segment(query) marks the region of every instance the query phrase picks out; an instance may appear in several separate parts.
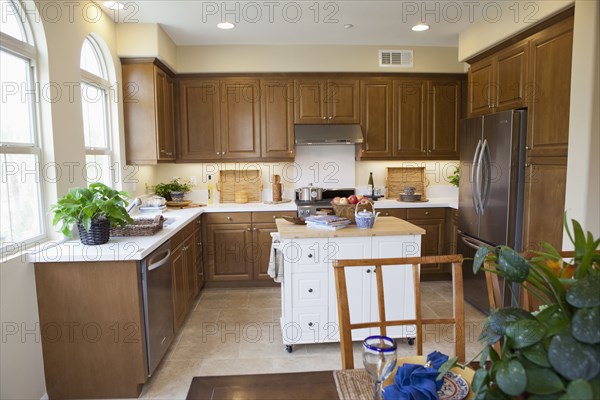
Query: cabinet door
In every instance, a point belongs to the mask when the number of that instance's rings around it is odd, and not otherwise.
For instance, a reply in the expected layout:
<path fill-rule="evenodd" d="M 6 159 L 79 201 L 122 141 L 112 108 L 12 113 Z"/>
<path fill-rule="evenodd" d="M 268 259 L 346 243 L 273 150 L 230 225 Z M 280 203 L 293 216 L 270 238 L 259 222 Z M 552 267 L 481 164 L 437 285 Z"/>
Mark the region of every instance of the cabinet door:
<path fill-rule="evenodd" d="M 260 158 L 260 109 L 259 80 L 234 80 L 232 81 L 222 81 L 221 86 L 221 139 L 222 159 L 228 159 Z"/>
<path fill-rule="evenodd" d="M 207 79 L 184 79 L 179 82 L 180 102 L 180 130 L 179 135 L 180 150 L 178 156 L 181 161 L 196 161 L 221 159 L 221 151 L 220 115 L 219 98 L 219 81 Z"/>
<path fill-rule="evenodd" d="M 157 156 L 159 161 L 174 161 L 176 158 L 175 152 L 174 127 L 174 116 L 173 81 L 165 72 L 156 66 L 154 66 L 155 78 L 156 113 L 156 117 L 158 153 Z"/>
<path fill-rule="evenodd" d="M 529 80 L 533 86 L 532 100 L 529 105 L 527 145 L 529 149 L 528 156 L 567 156 L 568 146 L 571 76 L 571 65 L 573 41 L 573 17 L 572 17 L 538 33 L 532 38 L 530 46 L 530 57 Z"/>
<path fill-rule="evenodd" d="M 339 320 L 338 316 L 336 288 L 333 267 L 331 267 L 331 262 L 336 259 L 354 259 L 371 258 L 371 238 L 367 237 L 360 238 L 329 238 L 327 245 L 327 252 L 326 261 L 328 264 L 329 284 L 329 321 L 337 324 Z M 373 267 L 353 267 L 345 269 L 346 281 L 349 305 L 351 323 L 370 322 L 377 318 L 377 315 L 371 315 L 371 301 L 372 297 L 371 288 L 371 277 L 373 274 Z M 367 337 L 371 332 L 370 328 L 352 330 L 352 334 L 353 340 L 361 340 Z M 339 338 L 339 332 L 336 332 L 335 338 Z"/>
<path fill-rule="evenodd" d="M 497 96 L 495 100 L 495 111 L 500 111 L 517 108 L 525 107 L 526 103 L 527 86 L 527 67 L 529 48 L 529 43 L 526 41 L 514 45 L 498 53 L 496 57 L 496 68 Z"/>
<path fill-rule="evenodd" d="M 271 248 L 272 238 L 270 234 L 273 232 L 277 232 L 277 226 L 273 223 L 257 223 L 253 225 L 253 247 L 254 251 L 253 260 L 253 279 L 258 280 L 271 280 L 272 278 L 268 274 L 269 261 Z"/>
<path fill-rule="evenodd" d="M 294 130 L 293 126 L 294 118 L 294 97 L 293 81 L 289 80 L 260 80 L 261 108 L 261 155 L 263 159 L 268 158 L 294 158 Z"/>
<path fill-rule="evenodd" d="M 198 294 L 204 282 L 204 277 L 202 259 L 202 236 L 200 226 L 198 225 L 194 232 L 194 244 L 193 248 L 194 250 L 194 255 L 195 277 L 196 275 L 194 293 Z M 200 224 L 200 218 L 198 218 L 197 223 Z"/>
<path fill-rule="evenodd" d="M 186 311 L 190 308 L 197 292 L 197 284 L 198 280 L 195 256 L 195 239 L 194 235 L 190 235 L 183 243 L 185 251 L 185 282 L 184 280 L 185 288 Z"/>
<path fill-rule="evenodd" d="M 123 62 L 122 66 L 124 126 L 126 159 L 127 163 L 152 164 L 157 164 L 157 141 L 156 96 L 154 64 L 150 62 L 144 63 L 131 63 Z"/>
<path fill-rule="evenodd" d="M 360 118 L 359 113 L 359 81 L 356 79 L 336 79 L 327 81 L 324 99 L 326 105 L 328 123 L 341 124 L 348 124 L 359 123 Z"/>
<path fill-rule="evenodd" d="M 459 159 L 459 133 L 461 85 L 460 81 L 430 81 L 428 85 L 428 101 L 429 105 L 428 116 L 428 137 L 427 154 L 428 158 L 441 159 Z"/>
<path fill-rule="evenodd" d="M 295 94 L 294 95 L 295 105 L 294 122 L 297 124 L 321 124 L 326 122 L 327 118 L 327 112 L 324 99 L 325 93 L 325 83 L 321 80 L 295 80 L 294 85 Z"/>
<path fill-rule="evenodd" d="M 209 274 L 208 279 L 214 281 L 223 281 L 250 280 L 252 277 L 252 243 L 251 226 L 246 224 L 214 224 L 208 226 L 207 230 L 208 242 L 208 270 Z"/>
<path fill-rule="evenodd" d="M 543 250 L 539 248 L 541 242 L 548 242 L 556 248 L 561 248 L 563 231 L 562 225 L 565 201 L 567 160 L 564 156 L 559 158 L 549 157 L 539 157 L 529 160 L 526 169 L 525 186 L 523 236 L 523 251 L 534 250 Z"/>
<path fill-rule="evenodd" d="M 468 78 L 469 83 L 468 92 L 468 100 L 469 116 L 483 115 L 491 112 L 492 104 L 495 98 L 495 93 L 493 80 L 494 72 L 493 58 L 489 57 L 472 64 L 469 69 Z"/>
<path fill-rule="evenodd" d="M 360 92 L 361 96 L 360 117 L 364 140 L 361 152 L 361 158 L 365 159 L 383 157 L 392 157 L 392 85 L 391 80 L 384 79 L 376 80 L 361 80 Z"/>
<path fill-rule="evenodd" d="M 182 243 L 173 251 L 172 256 L 173 305 L 174 311 L 174 331 L 177 332 L 185 317 L 186 311 L 186 303 L 185 284 L 186 266 L 184 244 Z"/>
<path fill-rule="evenodd" d="M 407 210 L 402 208 L 397 208 L 381 209 L 377 208 L 376 211 L 381 212 L 381 216 L 390 216 L 406 220 L 407 218 Z"/>
<path fill-rule="evenodd" d="M 426 232 L 421 238 L 421 256 L 443 255 L 445 222 L 444 219 L 409 219 L 409 222 L 424 229 Z M 435 273 L 443 273 L 444 269 L 442 264 L 432 264 L 428 265 L 422 266 L 421 271 L 422 274 Z"/>
<path fill-rule="evenodd" d="M 426 115 L 427 111 L 426 94 L 427 85 L 425 80 L 416 80 L 402 79 L 393 81 L 393 155 L 400 158 L 421 159 L 427 157 L 426 146 Z"/>

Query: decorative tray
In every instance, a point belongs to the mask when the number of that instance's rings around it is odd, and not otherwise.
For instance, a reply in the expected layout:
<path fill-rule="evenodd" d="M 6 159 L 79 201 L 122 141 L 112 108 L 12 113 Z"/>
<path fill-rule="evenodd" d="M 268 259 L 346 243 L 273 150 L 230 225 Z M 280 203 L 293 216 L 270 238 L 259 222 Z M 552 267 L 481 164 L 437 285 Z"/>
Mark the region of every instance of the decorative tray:
<path fill-rule="evenodd" d="M 135 218 L 133 224 L 129 224 L 124 227 L 119 226 L 111 228 L 110 232 L 110 236 L 116 237 L 137 236 L 151 236 L 163 229 L 163 224 L 165 220 L 162 215 L 158 215 L 153 218 Z"/>

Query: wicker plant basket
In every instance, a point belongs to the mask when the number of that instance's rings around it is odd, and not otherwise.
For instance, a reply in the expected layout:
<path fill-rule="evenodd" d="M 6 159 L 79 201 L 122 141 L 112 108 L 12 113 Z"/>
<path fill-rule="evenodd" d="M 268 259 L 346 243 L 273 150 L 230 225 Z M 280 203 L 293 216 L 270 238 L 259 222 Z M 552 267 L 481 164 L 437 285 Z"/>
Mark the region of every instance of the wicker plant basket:
<path fill-rule="evenodd" d="M 139 218 L 135 219 L 133 224 L 129 224 L 124 227 L 117 226 L 110 229 L 110 236 L 116 237 L 133 236 L 151 236 L 163 229 L 164 218 L 162 215 L 158 215 L 153 218 Z"/>
<path fill-rule="evenodd" d="M 344 205 L 331 203 L 334 211 L 335 215 L 346 218 L 350 220 L 352 224 L 356 224 L 355 216 L 355 212 L 358 207 L 358 211 L 366 210 L 374 211 L 372 203 L 362 204 L 350 204 Z"/>
<path fill-rule="evenodd" d="M 106 219 L 102 219 L 91 222 L 92 223 L 88 232 L 82 224 L 77 224 L 81 242 L 85 245 L 100 245 L 108 242 L 110 237 L 110 222 Z"/>

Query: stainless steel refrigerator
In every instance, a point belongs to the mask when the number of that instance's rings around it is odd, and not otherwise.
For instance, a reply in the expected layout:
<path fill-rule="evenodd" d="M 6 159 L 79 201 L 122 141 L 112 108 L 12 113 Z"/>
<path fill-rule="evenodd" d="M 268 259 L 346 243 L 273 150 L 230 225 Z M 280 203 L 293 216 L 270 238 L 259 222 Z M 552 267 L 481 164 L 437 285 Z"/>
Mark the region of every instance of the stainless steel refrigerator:
<path fill-rule="evenodd" d="M 461 170 L 459 190 L 458 245 L 458 252 L 471 259 L 478 247 L 485 245 L 489 246 L 506 245 L 521 251 L 523 201 L 525 166 L 525 146 L 527 119 L 527 112 L 523 110 L 513 110 L 479 117 L 462 120 L 460 163 Z M 466 259 L 463 270 L 465 299 L 483 312 L 489 313 L 489 305 L 483 271 L 474 276 L 471 261 Z M 506 303 L 510 300 L 507 292 L 505 299 Z"/>

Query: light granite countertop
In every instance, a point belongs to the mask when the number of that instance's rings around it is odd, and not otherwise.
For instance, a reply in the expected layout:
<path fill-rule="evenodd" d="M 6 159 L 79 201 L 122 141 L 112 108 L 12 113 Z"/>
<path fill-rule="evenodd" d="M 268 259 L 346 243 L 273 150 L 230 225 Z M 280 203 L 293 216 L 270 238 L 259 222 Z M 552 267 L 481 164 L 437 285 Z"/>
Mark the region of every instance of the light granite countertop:
<path fill-rule="evenodd" d="M 360 229 L 355 225 L 351 225 L 345 228 L 337 230 L 328 230 L 317 228 L 310 228 L 305 225 L 297 225 L 282 219 L 277 219 L 276 222 L 280 239 L 322 238 L 337 237 L 354 237 L 387 236 L 421 235 L 425 234 L 425 230 L 413 224 L 401 219 L 394 217 L 378 217 L 372 229 Z"/>

